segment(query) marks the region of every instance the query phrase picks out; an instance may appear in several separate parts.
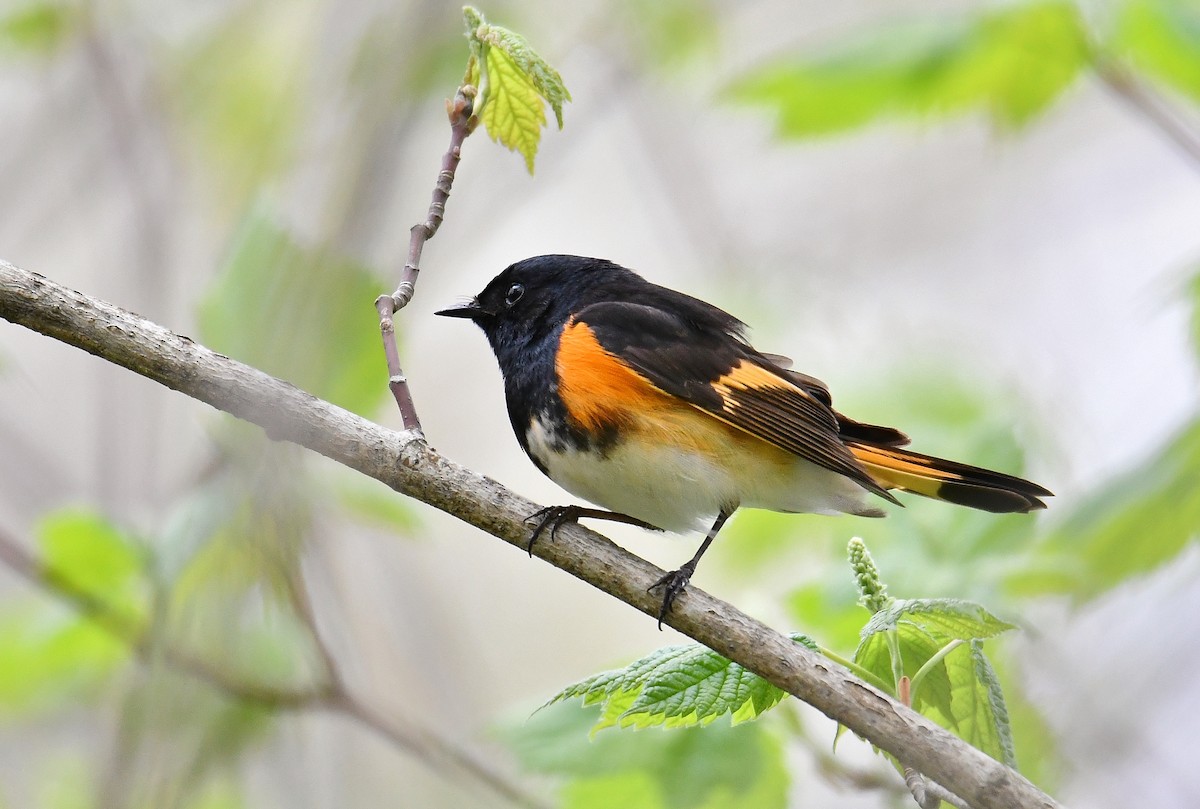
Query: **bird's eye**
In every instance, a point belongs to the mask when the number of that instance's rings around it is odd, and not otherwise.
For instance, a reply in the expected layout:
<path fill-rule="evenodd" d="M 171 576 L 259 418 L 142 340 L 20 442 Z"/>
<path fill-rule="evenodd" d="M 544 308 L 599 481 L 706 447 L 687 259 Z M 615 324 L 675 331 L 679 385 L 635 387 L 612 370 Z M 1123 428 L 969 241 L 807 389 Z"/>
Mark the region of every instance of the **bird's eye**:
<path fill-rule="evenodd" d="M 507 292 L 505 299 L 505 304 L 510 307 L 516 304 L 522 297 L 524 295 L 525 289 L 522 284 L 517 283 L 512 285 Z"/>

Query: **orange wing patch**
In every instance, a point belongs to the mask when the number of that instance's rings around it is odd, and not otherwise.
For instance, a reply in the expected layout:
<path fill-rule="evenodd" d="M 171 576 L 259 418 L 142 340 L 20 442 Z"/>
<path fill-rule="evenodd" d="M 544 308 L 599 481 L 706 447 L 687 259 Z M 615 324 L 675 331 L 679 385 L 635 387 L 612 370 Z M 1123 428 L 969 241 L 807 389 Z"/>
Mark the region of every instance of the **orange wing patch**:
<path fill-rule="evenodd" d="M 581 322 L 569 322 L 563 331 L 556 360 L 560 396 L 569 417 L 578 427 L 588 431 L 597 431 L 610 426 L 628 424 L 649 411 L 670 405 L 673 398 L 602 347 L 591 328 Z"/>
<path fill-rule="evenodd" d="M 734 409 L 738 406 L 737 400 L 730 392 L 738 390 L 774 388 L 797 392 L 802 396 L 809 397 L 806 392 L 759 365 L 742 360 L 728 372 L 713 382 L 712 386 L 722 397 L 727 408 Z"/>

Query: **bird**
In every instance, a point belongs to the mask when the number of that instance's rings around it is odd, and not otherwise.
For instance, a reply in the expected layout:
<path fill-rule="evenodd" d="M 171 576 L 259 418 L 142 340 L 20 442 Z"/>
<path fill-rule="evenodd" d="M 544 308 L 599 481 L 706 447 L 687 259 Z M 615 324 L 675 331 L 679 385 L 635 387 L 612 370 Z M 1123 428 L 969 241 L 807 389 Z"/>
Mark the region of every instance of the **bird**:
<path fill-rule="evenodd" d="M 484 332 L 501 370 L 508 414 L 516 439 L 536 467 L 564 490 L 602 508 L 569 505 L 545 507 L 531 515 L 530 553 L 537 539 L 581 518 L 609 520 L 670 532 L 707 531 L 694 557 L 647 588 L 662 591 L 659 627 L 694 574 L 699 561 L 731 515 L 739 508 L 769 509 L 777 512 L 885 516 L 880 504 L 904 505 L 891 493 L 896 490 L 994 513 L 1029 512 L 1044 508 L 1051 491 L 1020 477 L 909 451 L 909 438 L 897 429 L 856 421 L 836 411 L 827 385 L 793 369 L 787 357 L 759 351 L 748 342 L 745 323 L 710 303 L 648 281 L 633 271 L 606 259 L 554 254 L 528 258 L 505 267 L 481 292 L 435 314 L 474 321 Z"/>

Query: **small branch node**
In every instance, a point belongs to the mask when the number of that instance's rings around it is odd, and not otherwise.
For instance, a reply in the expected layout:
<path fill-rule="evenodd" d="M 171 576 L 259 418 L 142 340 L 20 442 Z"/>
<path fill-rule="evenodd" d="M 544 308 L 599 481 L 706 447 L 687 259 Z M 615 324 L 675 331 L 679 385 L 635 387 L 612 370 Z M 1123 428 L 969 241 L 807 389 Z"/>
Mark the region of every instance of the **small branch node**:
<path fill-rule="evenodd" d="M 392 296 L 391 296 L 396 310 L 404 308 L 412 299 L 415 293 L 415 285 L 413 281 L 406 280 L 401 282 Z M 414 276 L 418 270 L 410 265 L 405 265 L 405 275 L 412 273 Z"/>

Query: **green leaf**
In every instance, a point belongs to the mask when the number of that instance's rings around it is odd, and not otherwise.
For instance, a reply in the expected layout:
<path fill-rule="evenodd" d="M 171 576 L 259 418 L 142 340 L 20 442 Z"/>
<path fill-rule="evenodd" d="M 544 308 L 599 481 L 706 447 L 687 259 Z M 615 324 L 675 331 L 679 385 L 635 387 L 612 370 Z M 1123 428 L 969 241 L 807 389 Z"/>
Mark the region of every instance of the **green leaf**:
<path fill-rule="evenodd" d="M 200 335 L 210 347 L 282 378 L 315 395 L 362 415 L 370 415 L 387 394 L 377 319 L 370 315 L 381 285 L 366 267 L 330 254 L 326 249 L 302 245 L 261 211 L 253 211 L 242 224 L 224 267 L 209 289 L 199 309 Z"/>
<path fill-rule="evenodd" d="M 1013 628 L 978 605 L 956 600 L 928 599 L 924 600 L 899 600 L 873 616 L 862 632 L 862 639 L 854 657 L 856 663 L 889 683 L 895 682 L 890 637 L 893 632 L 900 652 L 900 672 L 913 681 L 912 704 L 916 710 L 995 758 L 1012 766 L 1015 760 L 1007 713 L 998 681 L 982 652 L 981 641 Z M 967 641 L 945 653 L 948 643 Z M 939 654 L 943 654 L 940 660 L 926 668 Z"/>
<path fill-rule="evenodd" d="M 1017 766 L 1005 699 L 996 673 L 982 650 L 982 642 L 972 641 L 959 652 L 948 655 L 946 665 L 952 689 L 952 708 L 954 723 L 962 737 L 978 748 L 1013 768 Z"/>
<path fill-rule="evenodd" d="M 65 510 L 46 516 L 37 530 L 37 539 L 42 552 L 43 565 L 55 577 L 73 589 L 109 606 L 112 611 L 122 611 L 128 620 L 143 610 L 147 595 L 142 573 L 145 566 L 143 555 L 133 540 L 101 516 L 84 510 Z"/>
<path fill-rule="evenodd" d="M 1122 7 L 1113 44 L 1139 68 L 1195 100 L 1200 101 L 1200 7 L 1193 3 L 1164 0 L 1133 0 Z"/>
<path fill-rule="evenodd" d="M 1084 501 L 1066 520 L 1056 525 L 1037 550 L 1037 564 L 1029 569 L 1014 571 L 1007 583 L 1012 593 L 1025 595 L 1058 593 L 1084 600 L 1098 596 L 1127 579 L 1146 573 L 1173 558 L 1195 538 L 1200 521 L 1200 488 L 1196 484 L 1200 471 L 1200 419 L 1194 420 L 1143 463 L 1102 487 Z"/>
<path fill-rule="evenodd" d="M 95 691 L 102 682 L 131 656 L 130 641 L 139 633 L 148 602 L 148 589 L 143 573 L 145 566 L 143 555 L 135 541 L 101 516 L 81 510 L 66 510 L 48 515 L 37 528 L 36 537 L 41 553 L 42 575 L 58 587 L 89 602 L 86 608 L 43 598 L 0 614 L 0 710 L 17 713 L 52 709 Z"/>
<path fill-rule="evenodd" d="M 501 733 L 526 770 L 565 778 L 562 805 L 574 809 L 594 809 L 616 806 L 674 809 L 783 809 L 787 804 L 788 775 L 783 760 L 781 742 L 759 722 L 732 727 L 722 724 L 681 729 L 668 733 L 606 734 L 590 737 L 587 727 L 599 721 L 595 707 L 582 711 L 559 705 L 545 708 L 526 721 L 509 725 Z"/>
<path fill-rule="evenodd" d="M 75 27 L 78 14 L 74 5 L 60 2 L 31 2 L 14 9 L 0 17 L 0 52 L 24 52 L 42 55 L 50 54 L 62 46 Z"/>
<path fill-rule="evenodd" d="M 546 126 L 545 103 L 552 107 L 559 129 L 563 126 L 562 106 L 571 98 L 559 74 L 531 48 L 523 37 L 502 27 L 488 24 L 477 10 L 466 6 L 464 16 L 472 51 L 466 81 L 477 86 L 474 109 L 493 140 L 524 156 L 528 171 L 532 174 L 542 127 Z"/>
<path fill-rule="evenodd" d="M 585 706 L 602 703 L 603 707 L 593 733 L 610 726 L 643 728 L 652 726 L 683 727 L 707 724 L 728 713 L 734 725 L 757 717 L 777 704 L 787 694 L 758 676 L 700 644 L 686 644 L 660 649 L 620 670 L 603 672 L 567 687 L 550 699 L 547 705 L 568 699 L 580 698 Z M 816 644 L 803 635 L 791 635 L 792 639 L 816 651 Z"/>
<path fill-rule="evenodd" d="M 973 16 L 930 18 L 904 24 L 890 22 L 886 27 L 829 48 L 825 55 L 790 57 L 747 74 L 733 84 L 728 93 L 735 101 L 772 107 L 778 112 L 778 130 L 783 137 L 811 137 L 855 128 L 888 116 L 944 118 L 977 109 L 987 111 L 997 125 L 1016 127 L 1027 122 L 1059 96 L 1087 64 L 1088 55 L 1082 22 L 1073 4 L 1062 2 L 1034 2 L 987 11 Z"/>
<path fill-rule="evenodd" d="M 863 640 L 874 634 L 897 628 L 902 622 L 915 625 L 936 640 L 944 643 L 956 639 L 966 641 L 988 639 L 1016 627 L 997 618 L 980 605 L 966 601 L 950 599 L 898 599 L 873 615 L 861 632 Z"/>
<path fill-rule="evenodd" d="M 389 487 L 375 480 L 356 473 L 346 473 L 345 468 L 331 469 L 327 476 L 322 476 L 321 485 L 334 496 L 341 507 L 350 516 L 364 524 L 389 530 L 393 535 L 414 534 L 422 523 L 407 498 L 402 497 Z"/>
<path fill-rule="evenodd" d="M 115 669 L 129 659 L 130 651 L 128 644 L 64 605 L 39 603 L 21 608 L 10 608 L 0 616 L 0 711 L 14 716 L 58 709 L 65 703 L 93 694 Z"/>

